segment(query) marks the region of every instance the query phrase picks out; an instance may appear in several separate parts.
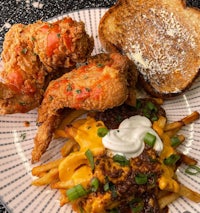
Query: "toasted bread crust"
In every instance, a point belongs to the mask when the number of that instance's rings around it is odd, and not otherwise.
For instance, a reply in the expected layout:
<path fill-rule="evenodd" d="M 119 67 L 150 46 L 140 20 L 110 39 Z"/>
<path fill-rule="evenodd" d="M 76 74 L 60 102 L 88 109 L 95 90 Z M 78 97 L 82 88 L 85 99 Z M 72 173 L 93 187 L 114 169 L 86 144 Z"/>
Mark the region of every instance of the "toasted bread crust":
<path fill-rule="evenodd" d="M 124 53 L 136 64 L 137 68 L 140 73 L 139 78 L 139 84 L 141 84 L 147 92 L 154 96 L 158 97 L 167 98 L 181 94 L 190 87 L 199 74 L 200 70 L 200 26 L 199 22 L 200 18 L 200 9 L 186 7 L 185 1 L 181 0 L 162 0 L 158 1 L 154 0 L 119 0 L 115 5 L 108 10 L 102 18 L 99 25 L 99 37 L 102 45 L 107 51 L 112 52 L 116 51 Z"/>

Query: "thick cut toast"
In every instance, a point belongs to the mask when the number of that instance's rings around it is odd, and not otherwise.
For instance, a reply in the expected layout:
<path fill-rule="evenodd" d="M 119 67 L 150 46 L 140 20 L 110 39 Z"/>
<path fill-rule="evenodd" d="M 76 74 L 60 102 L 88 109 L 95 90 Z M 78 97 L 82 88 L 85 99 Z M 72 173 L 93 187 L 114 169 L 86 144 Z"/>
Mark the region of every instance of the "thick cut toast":
<path fill-rule="evenodd" d="M 99 25 L 99 37 L 103 47 L 110 52 L 119 51 L 128 56 L 135 64 L 140 74 L 138 83 L 142 85 L 147 92 L 154 96 L 158 97 L 167 98 L 180 94 L 184 91 L 189 88 L 194 80 L 198 76 L 200 69 L 200 10 L 193 8 L 186 7 L 184 0 L 119 0 L 116 4 L 108 10 L 102 18 Z"/>

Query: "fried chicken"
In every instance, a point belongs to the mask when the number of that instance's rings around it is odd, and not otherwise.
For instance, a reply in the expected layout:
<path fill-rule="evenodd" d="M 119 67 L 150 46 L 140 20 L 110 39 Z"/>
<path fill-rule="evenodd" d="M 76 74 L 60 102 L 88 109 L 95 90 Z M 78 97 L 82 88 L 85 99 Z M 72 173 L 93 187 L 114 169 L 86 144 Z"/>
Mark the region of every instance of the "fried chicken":
<path fill-rule="evenodd" d="M 117 53 L 110 54 L 112 55 L 102 54 L 91 58 L 88 64 L 80 67 L 70 72 L 63 75 L 62 77 L 51 82 L 45 92 L 44 98 L 38 112 L 38 122 L 39 126 L 37 134 L 34 141 L 35 144 L 32 153 L 32 162 L 36 162 L 39 161 L 42 155 L 46 150 L 52 138 L 53 132 L 57 126 L 60 118 L 60 113 L 64 108 L 68 108 L 89 110 L 102 111 L 122 104 L 128 98 L 128 91 L 127 78 L 130 61 L 124 56 Z"/>
<path fill-rule="evenodd" d="M 17 24 L 13 25 L 6 35 L 3 45 L 0 79 L 0 114 L 4 114 L 22 112 L 26 112 L 39 106 L 43 97 L 44 91 L 50 80 L 58 76 L 60 77 L 63 73 L 70 70 L 79 62 L 85 62 L 87 58 L 91 53 L 93 49 L 94 43 L 93 39 L 86 33 L 84 24 L 81 22 L 77 22 L 69 18 L 65 18 L 54 23 L 48 23 L 40 21 L 29 25 Z"/>

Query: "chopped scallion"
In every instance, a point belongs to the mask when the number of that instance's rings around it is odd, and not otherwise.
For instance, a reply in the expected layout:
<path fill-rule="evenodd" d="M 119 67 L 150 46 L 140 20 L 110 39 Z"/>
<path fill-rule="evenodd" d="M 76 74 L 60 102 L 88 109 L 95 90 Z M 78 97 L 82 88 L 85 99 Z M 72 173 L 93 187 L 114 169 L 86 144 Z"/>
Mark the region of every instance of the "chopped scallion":
<path fill-rule="evenodd" d="M 200 173 L 200 168 L 198 166 L 194 165 L 190 165 L 185 169 L 185 173 L 189 174 L 190 175 L 198 175 L 196 174 Z"/>
<path fill-rule="evenodd" d="M 104 185 L 104 191 L 108 191 L 109 189 L 109 183 L 107 181 Z"/>
<path fill-rule="evenodd" d="M 150 111 L 154 111 L 157 112 L 157 107 L 153 104 L 155 103 L 153 103 L 149 101 L 149 103 L 148 101 L 146 105 L 147 107 Z"/>
<path fill-rule="evenodd" d="M 86 156 L 89 162 L 91 168 L 93 171 L 95 166 L 94 163 L 94 158 L 92 153 L 90 149 L 88 149 L 85 153 Z"/>
<path fill-rule="evenodd" d="M 67 85 L 67 89 L 68 93 L 70 91 L 72 91 L 72 85 L 70 84 Z"/>
<path fill-rule="evenodd" d="M 77 89 L 76 92 L 77 94 L 81 94 L 83 92 L 79 89 Z"/>
<path fill-rule="evenodd" d="M 109 185 L 111 193 L 111 195 L 114 199 L 115 198 L 117 197 L 117 193 L 116 188 L 114 184 L 110 183 Z"/>
<path fill-rule="evenodd" d="M 70 201 L 76 200 L 77 199 L 81 197 L 86 195 L 87 193 L 87 192 L 83 187 L 81 184 L 79 184 L 75 186 L 74 187 L 67 190 L 66 193 L 67 196 Z"/>
<path fill-rule="evenodd" d="M 26 49 L 28 48 L 23 48 L 21 52 L 24 54 L 26 54 L 28 50 Z"/>
<path fill-rule="evenodd" d="M 142 105 L 141 100 L 137 99 L 136 102 L 136 109 L 140 109 Z"/>
<path fill-rule="evenodd" d="M 103 137 L 107 134 L 109 130 L 105 127 L 100 127 L 102 128 L 98 128 L 97 133 L 97 134 L 99 137 Z"/>
<path fill-rule="evenodd" d="M 108 191 L 110 188 L 109 184 L 109 180 L 107 176 L 105 178 L 104 191 Z"/>
<path fill-rule="evenodd" d="M 158 117 L 154 112 L 151 117 L 151 121 L 153 122 L 158 120 Z"/>
<path fill-rule="evenodd" d="M 144 142 L 151 147 L 153 147 L 156 141 L 156 136 L 148 132 L 147 132 L 144 138 Z"/>
<path fill-rule="evenodd" d="M 146 174 L 144 174 L 140 173 L 136 175 L 135 178 L 135 182 L 140 185 L 142 184 L 146 184 L 148 180 L 148 178 Z"/>
<path fill-rule="evenodd" d="M 150 119 L 151 115 L 151 113 L 149 109 L 145 108 L 144 107 L 143 111 L 142 111 L 144 116 Z"/>
<path fill-rule="evenodd" d="M 104 65 L 100 63 L 99 64 L 98 62 L 97 67 L 103 67 Z"/>
<path fill-rule="evenodd" d="M 178 160 L 180 159 L 180 155 L 176 154 L 171 154 L 169 157 L 164 159 L 164 164 L 167 165 L 175 165 Z"/>
<path fill-rule="evenodd" d="M 121 166 L 128 166 L 130 164 L 129 160 L 127 160 L 125 156 L 117 154 L 113 156 L 113 158 L 114 162 L 118 162 Z"/>
<path fill-rule="evenodd" d="M 174 147 L 180 145 L 181 142 L 180 139 L 176 136 L 172 137 L 170 140 L 171 142 L 171 146 Z"/>
<path fill-rule="evenodd" d="M 98 190 L 99 186 L 99 182 L 98 178 L 94 177 L 94 179 L 93 177 L 90 184 L 91 186 L 91 190 L 92 192 L 96 192 Z"/>
<path fill-rule="evenodd" d="M 144 207 L 144 205 L 139 203 L 136 207 L 132 207 L 132 209 L 131 207 L 132 213 L 138 213 L 142 211 Z"/>
<path fill-rule="evenodd" d="M 20 136 L 20 137 L 23 141 L 26 137 L 26 133 L 22 133 Z"/>

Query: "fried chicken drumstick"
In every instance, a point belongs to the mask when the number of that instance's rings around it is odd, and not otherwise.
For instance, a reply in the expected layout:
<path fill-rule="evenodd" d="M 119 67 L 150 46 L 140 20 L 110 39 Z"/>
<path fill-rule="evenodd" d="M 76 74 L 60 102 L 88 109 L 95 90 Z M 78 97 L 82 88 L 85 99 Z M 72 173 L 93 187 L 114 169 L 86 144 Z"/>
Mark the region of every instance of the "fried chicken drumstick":
<path fill-rule="evenodd" d="M 39 161 L 42 155 L 47 149 L 52 138 L 53 133 L 59 122 L 61 109 L 67 108 L 102 111 L 120 105 L 128 98 L 128 91 L 127 78 L 130 61 L 124 56 L 117 53 L 110 54 L 112 55 L 103 54 L 97 55 L 90 59 L 88 64 L 80 67 L 68 73 L 64 74 L 61 78 L 51 81 L 45 92 L 44 98 L 38 110 L 38 122 L 39 126 L 37 134 L 34 141 L 34 148 L 32 152 L 32 163 Z"/>
<path fill-rule="evenodd" d="M 3 47 L 0 77 L 0 114 L 7 114 L 21 112 L 26 112 L 40 105 L 44 91 L 50 80 L 63 74 L 63 70 L 66 72 L 73 68 L 74 65 L 79 62 L 85 62 L 87 58 L 91 53 L 93 49 L 94 43 L 93 39 L 86 33 L 84 24 L 81 22 L 77 22 L 68 17 L 61 20 L 59 20 L 53 23 L 48 23 L 40 21 L 29 25 L 17 24 L 13 25 L 6 35 L 4 40 Z"/>

